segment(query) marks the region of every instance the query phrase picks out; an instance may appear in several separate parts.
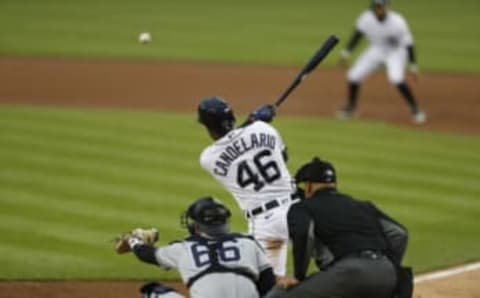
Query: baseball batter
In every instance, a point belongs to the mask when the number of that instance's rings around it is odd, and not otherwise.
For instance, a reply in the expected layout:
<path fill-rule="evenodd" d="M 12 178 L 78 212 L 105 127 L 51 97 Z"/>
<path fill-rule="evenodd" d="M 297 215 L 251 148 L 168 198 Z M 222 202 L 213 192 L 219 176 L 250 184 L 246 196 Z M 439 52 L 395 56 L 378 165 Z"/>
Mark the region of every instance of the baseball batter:
<path fill-rule="evenodd" d="M 140 260 L 167 269 L 174 268 L 178 270 L 184 283 L 189 288 L 190 298 L 221 298 L 225 297 L 240 298 L 257 298 L 266 294 L 275 285 L 275 277 L 263 251 L 257 242 L 251 237 L 229 232 L 228 220 L 232 213 L 221 202 L 211 197 L 205 197 L 197 200 L 189 207 L 182 217 L 183 226 L 188 229 L 190 236 L 183 240 L 174 242 L 166 246 L 155 247 L 144 238 L 140 228 L 121 240 L 127 242 L 130 249 Z M 143 297 L 167 298 L 172 297 L 183 297 L 170 288 L 154 283 L 145 285 L 142 289 Z"/>
<path fill-rule="evenodd" d="M 198 107 L 199 120 L 207 129 L 214 142 L 201 153 L 200 160 L 201 166 L 207 171 L 233 195 L 249 222 L 249 231 L 263 247 L 276 275 L 283 276 L 286 272 L 288 233 L 286 214 L 291 204 L 295 187 L 291 176 L 285 164 L 285 146 L 280 135 L 276 129 L 264 121 L 255 121 L 234 130 L 235 120 L 233 112 L 227 103 L 219 97 L 211 97 L 203 100 Z M 268 118 L 273 118 L 274 112 L 272 107 L 265 106 L 255 111 L 252 115 L 267 114 Z"/>
<path fill-rule="evenodd" d="M 386 68 L 386 71 L 389 81 L 395 85 L 407 103 L 411 111 L 412 121 L 417 124 L 425 123 L 426 119 L 426 114 L 420 109 L 412 92 L 405 80 L 405 68 L 407 64 L 407 59 L 410 64 L 409 68 L 416 78 L 418 70 L 416 61 L 412 35 L 404 18 L 399 14 L 387 8 L 387 0 L 372 0 L 371 9 L 365 11 L 358 17 L 355 30 L 346 48 L 342 52 L 340 63 L 344 63 L 349 58 L 351 53 L 364 35 L 370 44 L 350 69 L 347 76 L 348 84 L 348 101 L 345 107 L 336 114 L 340 119 L 348 119 L 353 116 L 357 107 L 357 101 L 359 89 L 362 81 L 373 71 L 383 64 Z"/>

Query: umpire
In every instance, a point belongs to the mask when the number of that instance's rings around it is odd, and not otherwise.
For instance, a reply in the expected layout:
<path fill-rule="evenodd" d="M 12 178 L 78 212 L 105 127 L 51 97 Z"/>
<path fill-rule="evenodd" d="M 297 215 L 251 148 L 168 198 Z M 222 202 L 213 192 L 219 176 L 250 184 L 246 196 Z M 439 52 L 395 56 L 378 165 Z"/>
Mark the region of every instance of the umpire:
<path fill-rule="evenodd" d="M 411 297 L 411 271 L 401 271 L 400 266 L 406 247 L 408 237 L 407 230 L 397 222 L 382 212 L 371 203 L 357 200 L 337 191 L 335 168 L 328 162 L 315 158 L 300 168 L 295 177 L 298 183 L 304 183 L 305 199 L 291 207 L 288 216 L 289 234 L 293 245 L 294 267 L 294 277 L 279 278 L 278 287 L 290 289 L 280 297 L 296 297 L 300 298 L 319 297 L 361 297 L 376 298 Z M 315 259 L 320 271 L 306 278 L 306 274 L 311 256 Z M 407 274 L 407 286 L 403 284 L 405 274 L 398 274 L 399 271 Z M 407 292 L 402 294 L 397 290 L 399 285 Z"/>

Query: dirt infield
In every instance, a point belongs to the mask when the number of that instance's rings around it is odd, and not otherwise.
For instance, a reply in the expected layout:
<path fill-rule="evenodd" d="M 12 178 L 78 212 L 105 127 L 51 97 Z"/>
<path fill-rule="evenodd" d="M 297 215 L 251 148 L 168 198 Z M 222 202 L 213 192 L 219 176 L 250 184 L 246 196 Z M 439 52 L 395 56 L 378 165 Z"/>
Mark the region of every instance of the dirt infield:
<path fill-rule="evenodd" d="M 0 282 L 0 297 L 5 298 L 25 298 L 29 297 L 44 298 L 94 298 L 98 297 L 107 298 L 127 298 L 140 297 L 138 289 L 142 286 L 142 282 L 137 281 L 115 282 L 37 282 L 30 281 L 26 282 Z M 415 286 L 414 298 L 480 298 L 480 286 L 477 284 L 480 279 L 480 271 L 478 270 L 445 278 L 423 282 Z M 167 284 L 186 294 L 185 288 L 180 283 L 169 283 Z"/>
<path fill-rule="evenodd" d="M 194 112 L 200 98 L 210 95 L 219 95 L 227 97 L 237 111 L 248 112 L 260 104 L 274 101 L 297 74 L 298 68 L 236 66 L 232 65 L 183 64 L 150 62 L 45 60 L 0 58 L 0 103 L 46 104 L 68 106 L 97 106 L 165 110 L 177 110 Z M 412 85 L 421 105 L 427 111 L 429 119 L 426 124 L 415 129 L 470 133 L 475 134 L 480 133 L 480 76 L 471 75 L 423 74 L 419 83 Z M 285 103 L 279 112 L 283 114 L 333 117 L 337 108 L 343 106 L 345 94 L 344 69 L 320 69 L 312 74 Z M 370 119 L 411 126 L 409 111 L 396 89 L 387 83 L 384 75 L 380 73 L 369 78 L 361 91 L 359 107 L 360 119 Z"/>
<path fill-rule="evenodd" d="M 0 104 L 40 104 L 82 107 L 107 107 L 194 112 L 200 98 L 210 95 L 220 95 L 227 98 L 237 111 L 247 112 L 262 103 L 273 102 L 297 74 L 298 68 L 274 67 L 257 67 L 226 65 L 185 64 L 142 62 L 27 59 L 0 58 Z M 388 84 L 382 74 L 376 74 L 367 81 L 362 90 L 360 101 L 360 118 L 387 122 L 422 130 L 431 130 L 472 134 L 480 134 L 480 76 L 468 75 L 424 74 L 418 84 L 413 84 L 414 91 L 418 96 L 420 104 L 428 114 L 429 120 L 425 125 L 417 126 L 410 123 L 410 117 L 406 105 L 393 87 Z M 320 69 L 311 75 L 281 108 L 281 114 L 332 117 L 336 110 L 344 104 L 345 90 L 344 69 Z M 6 298 L 43 297 L 69 297 L 73 298 L 88 297 L 140 297 L 137 292 L 142 282 L 0 282 L 0 297 Z M 433 297 L 438 298 L 454 297 L 461 298 L 480 297 L 480 271 L 476 271 L 449 278 L 417 284 L 415 298 Z"/>

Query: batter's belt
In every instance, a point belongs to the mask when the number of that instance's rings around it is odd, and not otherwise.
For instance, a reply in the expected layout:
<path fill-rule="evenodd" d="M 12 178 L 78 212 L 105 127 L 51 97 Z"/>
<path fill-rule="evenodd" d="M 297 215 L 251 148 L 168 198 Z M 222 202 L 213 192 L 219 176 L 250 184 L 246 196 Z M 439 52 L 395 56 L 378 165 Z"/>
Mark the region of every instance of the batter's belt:
<path fill-rule="evenodd" d="M 276 199 L 269 201 L 266 203 L 258 207 L 249 210 L 245 210 L 245 216 L 248 218 L 259 215 L 260 214 L 286 204 L 300 199 L 296 194 L 292 194 L 289 198 L 280 199 Z"/>

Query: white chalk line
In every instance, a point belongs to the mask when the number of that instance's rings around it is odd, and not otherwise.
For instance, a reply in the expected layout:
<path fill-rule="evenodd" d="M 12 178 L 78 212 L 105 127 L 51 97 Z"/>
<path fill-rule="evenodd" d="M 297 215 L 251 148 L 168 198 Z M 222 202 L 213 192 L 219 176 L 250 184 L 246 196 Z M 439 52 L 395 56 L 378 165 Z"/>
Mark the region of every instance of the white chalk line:
<path fill-rule="evenodd" d="M 420 275 L 414 279 L 414 283 L 419 283 L 432 280 L 440 279 L 460 274 L 471 271 L 479 270 L 480 268 L 480 262 L 475 262 L 477 263 L 472 263 L 461 266 L 455 267 L 448 269 L 429 273 Z"/>

